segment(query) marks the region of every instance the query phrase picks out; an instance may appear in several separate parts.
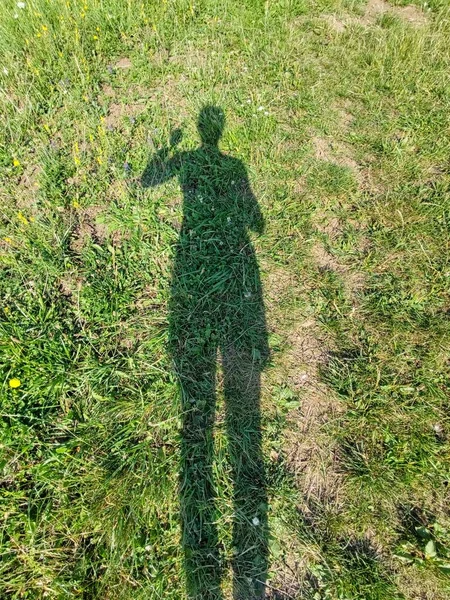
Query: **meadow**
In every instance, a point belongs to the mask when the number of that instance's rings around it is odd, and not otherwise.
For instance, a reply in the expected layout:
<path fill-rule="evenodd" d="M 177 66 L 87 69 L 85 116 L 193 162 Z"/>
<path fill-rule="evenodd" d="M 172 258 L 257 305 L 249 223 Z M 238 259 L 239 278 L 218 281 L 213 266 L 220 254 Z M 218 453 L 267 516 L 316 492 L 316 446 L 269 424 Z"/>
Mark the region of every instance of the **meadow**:
<path fill-rule="evenodd" d="M 450 7 L 447 0 L 221 0 L 3 0 L 0 27 L 1 386 L 0 397 L 0 599 L 99 599 L 444 600 L 450 596 L 450 360 L 450 140 Z"/>

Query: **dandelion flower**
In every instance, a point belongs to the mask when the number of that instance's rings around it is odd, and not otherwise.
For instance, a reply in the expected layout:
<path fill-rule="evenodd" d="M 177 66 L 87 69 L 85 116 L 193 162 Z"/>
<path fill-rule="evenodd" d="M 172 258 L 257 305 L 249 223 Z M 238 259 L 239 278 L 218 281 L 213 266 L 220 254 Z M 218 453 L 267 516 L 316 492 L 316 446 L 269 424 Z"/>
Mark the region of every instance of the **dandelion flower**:
<path fill-rule="evenodd" d="M 18 159 L 14 158 L 13 161 L 13 166 L 15 167 L 19 167 L 20 165 L 20 161 Z"/>
<path fill-rule="evenodd" d="M 9 380 L 9 384 L 10 388 L 14 389 L 20 387 L 21 383 L 20 379 L 17 378 L 13 378 Z"/>

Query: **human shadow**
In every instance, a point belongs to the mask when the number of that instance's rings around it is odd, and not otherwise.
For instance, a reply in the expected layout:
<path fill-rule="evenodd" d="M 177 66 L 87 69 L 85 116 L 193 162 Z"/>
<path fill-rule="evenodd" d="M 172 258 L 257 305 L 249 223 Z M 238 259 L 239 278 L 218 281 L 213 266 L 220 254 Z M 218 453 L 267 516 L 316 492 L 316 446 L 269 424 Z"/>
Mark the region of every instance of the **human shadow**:
<path fill-rule="evenodd" d="M 174 259 L 169 307 L 169 347 L 180 386 L 183 419 L 179 487 L 186 585 L 189 598 L 222 599 L 221 583 L 227 563 L 223 546 L 219 540 L 217 523 L 220 517 L 217 510 L 213 471 L 214 449 L 213 427 L 215 418 L 217 363 L 221 359 L 228 450 L 233 486 L 233 516 L 232 547 L 227 549 L 233 573 L 233 594 L 235 599 L 244 600 L 263 597 L 267 566 L 267 498 L 261 442 L 260 391 L 260 375 L 269 355 L 263 300 L 258 265 L 248 231 L 263 232 L 264 222 L 242 161 L 221 152 L 218 145 L 225 123 L 224 111 L 214 105 L 201 109 L 198 122 L 201 144 L 197 149 L 177 152 L 175 147 L 182 137 L 179 129 L 172 134 L 169 147 L 162 148 L 150 160 L 140 180 L 144 187 L 153 187 L 177 176 L 183 192 L 183 219 Z"/>

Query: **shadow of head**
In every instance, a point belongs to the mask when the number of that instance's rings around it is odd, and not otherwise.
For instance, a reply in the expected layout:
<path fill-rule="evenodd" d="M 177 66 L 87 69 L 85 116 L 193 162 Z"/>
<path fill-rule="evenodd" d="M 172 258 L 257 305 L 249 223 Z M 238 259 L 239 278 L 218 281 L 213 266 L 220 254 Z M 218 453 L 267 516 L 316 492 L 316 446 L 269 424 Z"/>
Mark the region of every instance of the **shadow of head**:
<path fill-rule="evenodd" d="M 202 108 L 200 112 L 197 124 L 200 137 L 203 145 L 217 145 L 222 134 L 225 124 L 225 115 L 222 109 L 216 106 L 209 105 Z"/>

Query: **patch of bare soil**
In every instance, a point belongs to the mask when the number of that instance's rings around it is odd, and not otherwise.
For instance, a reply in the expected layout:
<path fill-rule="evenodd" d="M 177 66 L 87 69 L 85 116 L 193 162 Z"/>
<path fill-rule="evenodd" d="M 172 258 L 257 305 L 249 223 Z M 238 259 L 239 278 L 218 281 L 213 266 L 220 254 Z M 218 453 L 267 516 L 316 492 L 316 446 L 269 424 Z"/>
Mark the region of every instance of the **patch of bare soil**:
<path fill-rule="evenodd" d="M 407 6 L 399 7 L 395 7 L 395 11 L 403 20 L 415 25 L 419 26 L 424 25 L 428 22 L 428 17 L 419 7 L 412 5 Z"/>
<path fill-rule="evenodd" d="M 412 24 L 418 26 L 426 24 L 427 18 L 425 14 L 417 7 L 412 5 L 404 6 L 393 6 L 384 0 L 369 0 L 365 10 L 364 15 L 357 20 L 360 24 L 368 25 L 372 24 L 377 18 L 380 15 L 390 12 L 394 14 L 404 21 Z"/>
<path fill-rule="evenodd" d="M 322 16 L 322 19 L 335 31 L 339 33 L 345 31 L 346 25 L 346 20 L 344 19 L 340 19 L 337 15 L 331 14 L 327 14 Z"/>
<path fill-rule="evenodd" d="M 144 111 L 146 105 L 142 102 L 136 102 L 128 104 L 112 103 L 109 108 L 108 114 L 105 119 L 105 126 L 108 128 L 117 128 L 124 117 L 135 118 Z"/>
<path fill-rule="evenodd" d="M 130 59 L 126 57 L 122 57 L 114 65 L 116 69 L 127 69 L 132 67 L 132 63 Z"/>
<path fill-rule="evenodd" d="M 331 415 L 336 411 L 337 402 L 331 391 L 321 382 L 320 369 L 326 362 L 333 347 L 332 341 L 320 327 L 314 318 L 298 314 L 279 314 L 279 303 L 286 299 L 304 296 L 306 300 L 309 292 L 308 284 L 301 282 L 289 271 L 281 267 L 270 268 L 266 264 L 264 282 L 264 295 L 266 302 L 269 323 L 277 323 L 273 327 L 284 341 L 285 350 L 278 359 L 276 381 L 282 385 L 286 385 L 299 394 L 301 401 L 301 413 L 293 418 L 292 425 L 295 433 L 287 439 L 283 453 L 291 471 L 296 474 L 311 466 L 310 458 L 319 436 L 318 432 Z M 321 452 L 315 452 L 315 456 L 320 456 Z M 338 265 L 333 263 L 334 268 Z"/>
<path fill-rule="evenodd" d="M 337 113 L 340 127 L 344 130 L 347 130 L 354 120 L 354 116 L 352 112 L 353 105 L 351 101 L 347 99 L 337 102 L 333 107 Z"/>
<path fill-rule="evenodd" d="M 329 24 L 331 28 L 340 33 L 344 31 L 348 24 L 356 23 L 367 26 L 374 24 L 378 17 L 383 14 L 390 13 L 395 15 L 405 22 L 415 26 L 424 26 L 428 21 L 428 16 L 418 7 L 413 5 L 403 6 L 394 6 L 383 0 L 369 0 L 366 5 L 364 13 L 359 17 L 353 17 L 347 16 L 339 17 L 333 14 L 323 15 L 323 19 Z"/>
<path fill-rule="evenodd" d="M 281 454 L 273 452 L 270 458 L 274 461 L 282 460 L 286 467 L 293 476 L 299 491 L 297 509 L 303 514 L 307 514 L 311 503 L 327 506 L 332 505 L 335 511 L 341 502 L 340 493 L 342 487 L 333 442 L 324 430 L 324 425 L 340 413 L 341 407 L 333 393 L 320 379 L 320 368 L 325 363 L 333 343 L 311 317 L 297 323 L 285 336 L 288 343 L 288 348 L 280 359 L 282 379 L 292 389 L 297 390 L 302 407 L 289 417 L 289 426 L 285 431 Z M 272 598 L 296 598 L 303 587 L 311 557 L 302 545 L 300 549 L 292 539 L 285 539 L 286 545 L 283 557 L 276 569 L 276 576 L 270 583 L 274 585 Z"/>
<path fill-rule="evenodd" d="M 265 265 L 262 265 L 264 272 L 265 270 L 264 292 L 266 303 L 270 305 L 269 308 L 272 306 L 276 306 L 282 298 L 291 293 L 294 288 L 298 285 L 295 276 L 289 271 L 281 267 Z"/>
<path fill-rule="evenodd" d="M 351 295 L 359 289 L 363 287 L 364 283 L 364 279 L 362 274 L 353 270 L 349 267 L 343 264 L 334 256 L 327 251 L 322 244 L 315 244 L 311 249 L 311 256 L 315 262 L 319 270 L 322 271 L 330 270 L 338 273 L 348 294 Z"/>
<path fill-rule="evenodd" d="M 42 171 L 42 168 L 38 165 L 29 164 L 25 169 L 20 178 L 18 188 L 17 187 L 16 204 L 19 209 L 27 209 L 32 210 L 36 207 L 37 193 L 39 186 L 39 178 Z"/>
<path fill-rule="evenodd" d="M 109 84 L 103 84 L 101 88 L 101 90 L 102 94 L 106 97 L 113 98 L 116 96 L 116 93 L 112 86 Z"/>
<path fill-rule="evenodd" d="M 355 175 L 359 178 L 359 165 L 352 157 L 350 148 L 341 142 L 337 142 L 329 138 L 324 138 L 316 136 L 313 136 L 311 140 L 313 145 L 315 157 L 320 160 L 331 162 L 350 169 L 354 171 Z"/>
<path fill-rule="evenodd" d="M 69 299 L 71 303 L 76 303 L 77 298 L 84 283 L 84 279 L 81 277 L 72 277 L 68 275 L 60 279 L 60 290 L 63 296 Z"/>
<path fill-rule="evenodd" d="M 72 240 L 69 247 L 75 252 L 80 253 L 90 239 L 91 240 L 100 244 L 104 243 L 109 236 L 109 229 L 105 224 L 98 221 L 97 217 L 103 212 L 104 208 L 101 206 L 90 206 L 80 211 L 78 217 L 78 223 Z"/>
<path fill-rule="evenodd" d="M 319 231 L 324 234 L 332 241 L 336 239 L 342 235 L 343 229 L 343 225 L 340 219 L 336 217 L 326 214 L 322 215 L 318 215 L 316 218 L 317 222 L 316 226 Z"/>

